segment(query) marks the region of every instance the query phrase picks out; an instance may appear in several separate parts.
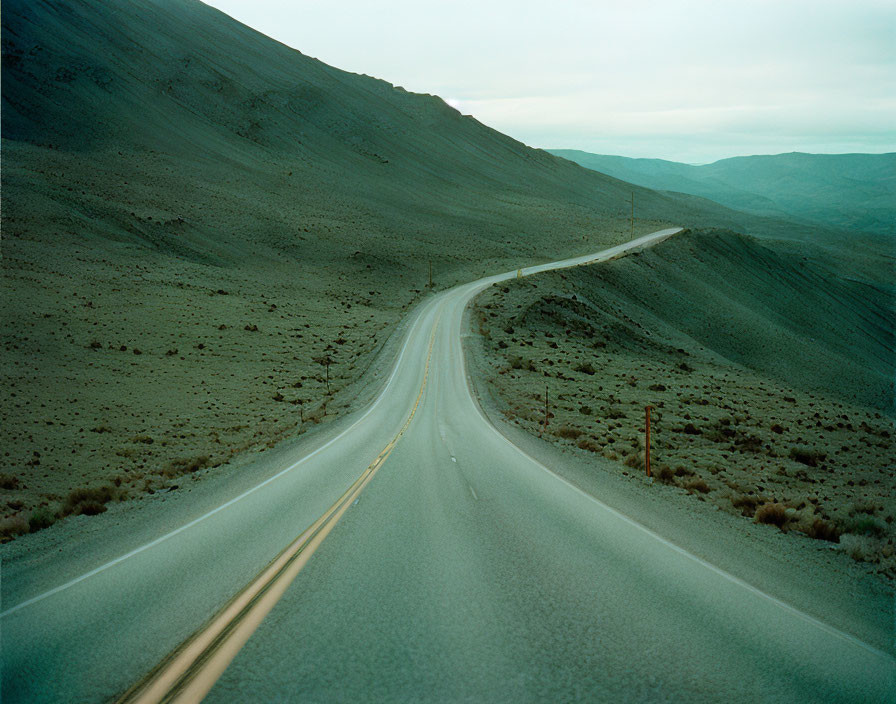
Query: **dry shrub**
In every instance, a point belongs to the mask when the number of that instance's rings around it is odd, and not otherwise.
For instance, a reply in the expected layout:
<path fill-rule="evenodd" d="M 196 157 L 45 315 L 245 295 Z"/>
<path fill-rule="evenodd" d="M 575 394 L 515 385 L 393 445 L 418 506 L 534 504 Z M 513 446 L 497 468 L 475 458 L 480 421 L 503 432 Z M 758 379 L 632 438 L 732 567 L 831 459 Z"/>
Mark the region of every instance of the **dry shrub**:
<path fill-rule="evenodd" d="M 826 455 L 821 452 L 813 450 L 809 448 L 793 447 L 790 451 L 789 455 L 792 460 L 799 462 L 807 466 L 815 467 L 824 460 Z"/>
<path fill-rule="evenodd" d="M 578 440 L 577 446 L 581 449 L 586 450 L 592 452 L 596 452 L 600 451 L 600 447 L 590 438 L 584 437 Z"/>
<path fill-rule="evenodd" d="M 786 507 L 781 503 L 768 502 L 757 508 L 753 519 L 758 523 L 770 525 L 774 525 L 780 528 L 784 527 L 787 521 Z"/>
<path fill-rule="evenodd" d="M 578 365 L 574 367 L 574 370 L 588 375 L 595 375 L 595 370 L 590 362 L 586 362 Z"/>
<path fill-rule="evenodd" d="M 667 465 L 661 465 L 658 469 L 656 476 L 659 481 L 665 484 L 675 484 L 675 474 L 671 467 Z"/>
<path fill-rule="evenodd" d="M 115 498 L 116 490 L 108 485 L 94 488 L 78 488 L 70 492 L 66 499 L 61 512 L 61 516 L 76 515 L 96 515 L 105 511 L 105 504 Z"/>
<path fill-rule="evenodd" d="M 203 455 L 195 457 L 178 458 L 170 461 L 164 473 L 168 476 L 177 476 L 182 474 L 196 472 L 210 465 L 210 459 L 208 455 Z"/>
<path fill-rule="evenodd" d="M 736 449 L 742 452 L 758 453 L 762 451 L 762 440 L 757 436 L 749 434 L 744 434 L 734 439 L 734 444 Z"/>
<path fill-rule="evenodd" d="M 872 515 L 882 508 L 879 504 L 869 499 L 859 499 L 854 501 L 850 509 L 850 514 L 864 513 Z"/>
<path fill-rule="evenodd" d="M 0 542 L 6 542 L 16 536 L 29 532 L 30 528 L 28 523 L 25 519 L 23 514 L 17 513 L 10 517 L 4 518 L 0 523 Z"/>
<path fill-rule="evenodd" d="M 710 492 L 710 488 L 702 478 L 696 478 L 685 484 L 685 489 L 692 493 L 696 492 L 705 494 Z"/>
<path fill-rule="evenodd" d="M 523 358 L 515 355 L 514 357 L 510 358 L 509 362 L 512 369 L 519 370 L 536 371 L 536 367 L 533 360 Z"/>
<path fill-rule="evenodd" d="M 49 510 L 42 508 L 34 510 L 28 520 L 29 532 L 36 532 L 49 527 L 56 521 L 57 516 Z"/>
<path fill-rule="evenodd" d="M 816 518 L 811 525 L 807 528 L 806 533 L 810 538 L 836 543 L 840 541 L 840 531 L 834 523 L 818 518 Z"/>
<path fill-rule="evenodd" d="M 75 515 L 85 515 L 90 516 L 97 515 L 106 511 L 106 506 L 98 501 L 89 501 L 78 504 Z"/>
<path fill-rule="evenodd" d="M 731 497 L 731 502 L 733 507 L 740 510 L 742 515 L 746 517 L 753 517 L 759 502 L 757 497 L 748 495 L 736 494 Z"/>
<path fill-rule="evenodd" d="M 574 440 L 578 438 L 582 435 L 582 431 L 576 428 L 566 425 L 559 427 L 555 434 L 560 437 L 566 439 Z"/>
<path fill-rule="evenodd" d="M 625 466 L 635 469 L 640 468 L 642 464 L 639 453 L 633 453 L 628 455 L 624 461 Z"/>
<path fill-rule="evenodd" d="M 4 473 L 0 473 L 0 489 L 5 490 L 14 490 L 18 488 L 19 484 L 19 479 L 12 475 Z"/>

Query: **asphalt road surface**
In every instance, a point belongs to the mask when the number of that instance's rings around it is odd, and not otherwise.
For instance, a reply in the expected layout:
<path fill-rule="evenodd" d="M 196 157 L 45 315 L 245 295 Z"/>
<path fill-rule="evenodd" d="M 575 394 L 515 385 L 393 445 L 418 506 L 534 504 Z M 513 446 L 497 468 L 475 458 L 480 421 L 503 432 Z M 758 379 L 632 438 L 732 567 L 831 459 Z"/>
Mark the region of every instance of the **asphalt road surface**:
<path fill-rule="evenodd" d="M 466 376 L 461 339 L 465 306 L 484 287 L 506 278 L 615 256 L 628 248 L 649 245 L 678 231 L 665 230 L 602 253 L 485 279 L 432 296 L 413 319 L 388 382 L 374 404 L 349 418 L 336 434 L 250 491 L 222 498 L 221 504 L 181 525 L 154 525 L 156 535 L 114 557 L 82 554 L 83 573 L 54 576 L 52 560 L 3 576 L 2 649 L 3 701 L 93 702 L 115 700 L 200 628 L 301 534 L 291 574 L 282 573 L 265 612 L 223 659 L 199 691 L 210 702 L 457 701 L 770 701 L 896 701 L 895 659 L 772 598 L 687 553 L 571 485 L 522 452 L 487 422 L 471 395 Z"/>

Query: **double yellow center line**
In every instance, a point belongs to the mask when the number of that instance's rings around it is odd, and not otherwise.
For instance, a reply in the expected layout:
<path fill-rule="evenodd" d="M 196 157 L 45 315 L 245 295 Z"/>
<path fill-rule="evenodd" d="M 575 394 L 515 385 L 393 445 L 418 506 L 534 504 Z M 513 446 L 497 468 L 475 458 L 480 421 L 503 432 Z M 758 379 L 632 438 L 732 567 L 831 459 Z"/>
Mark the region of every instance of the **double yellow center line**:
<path fill-rule="evenodd" d="M 246 587 L 239 593 L 205 626 L 170 654 L 157 666 L 118 700 L 122 704 L 178 703 L 197 702 L 204 698 L 236 655 L 347 510 L 351 506 L 385 461 L 409 426 L 421 402 L 428 378 L 435 336 L 438 325 L 438 319 L 433 327 L 428 350 L 423 380 L 411 411 L 403 426 L 377 457 L 331 507 L 282 552 Z"/>

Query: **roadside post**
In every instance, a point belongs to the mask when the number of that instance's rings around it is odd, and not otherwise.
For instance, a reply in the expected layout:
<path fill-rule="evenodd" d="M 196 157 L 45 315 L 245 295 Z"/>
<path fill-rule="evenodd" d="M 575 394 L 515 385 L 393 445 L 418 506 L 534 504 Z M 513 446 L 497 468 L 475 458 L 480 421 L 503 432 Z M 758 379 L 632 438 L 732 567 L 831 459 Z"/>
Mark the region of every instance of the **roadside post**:
<path fill-rule="evenodd" d="M 645 408 L 645 456 L 646 474 L 648 478 L 651 478 L 650 453 L 650 412 L 654 407 L 648 404 Z"/>

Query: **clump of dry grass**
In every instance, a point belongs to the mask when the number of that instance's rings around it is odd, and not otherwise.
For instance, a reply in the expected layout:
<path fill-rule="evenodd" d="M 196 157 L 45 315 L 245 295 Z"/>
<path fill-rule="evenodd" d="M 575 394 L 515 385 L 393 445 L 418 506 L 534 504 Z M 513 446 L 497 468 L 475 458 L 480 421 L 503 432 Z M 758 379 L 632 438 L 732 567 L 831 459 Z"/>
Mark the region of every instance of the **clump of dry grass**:
<path fill-rule="evenodd" d="M 0 523 L 0 542 L 6 542 L 13 539 L 16 536 L 29 532 L 29 525 L 22 513 L 17 513 L 12 516 L 3 519 Z"/>
<path fill-rule="evenodd" d="M 581 363 L 574 367 L 574 371 L 575 371 L 589 375 L 595 375 L 595 370 L 593 366 L 589 361 L 585 363 Z"/>
<path fill-rule="evenodd" d="M 188 473 L 192 473 L 208 467 L 211 463 L 210 457 L 207 454 L 195 457 L 188 457 L 178 458 L 169 462 L 163 473 L 167 476 L 174 477 Z"/>
<path fill-rule="evenodd" d="M 583 437 L 578 440 L 577 445 L 580 449 L 586 450 L 595 453 L 600 451 L 600 446 L 595 443 L 591 438 Z"/>
<path fill-rule="evenodd" d="M 759 504 L 759 499 L 755 496 L 736 493 L 730 497 L 733 508 L 740 510 L 742 515 L 746 517 L 753 517 Z"/>
<path fill-rule="evenodd" d="M 696 478 L 685 484 L 685 489 L 691 493 L 710 493 L 710 488 L 702 478 Z"/>
<path fill-rule="evenodd" d="M 578 439 L 582 435 L 582 431 L 572 426 L 564 425 L 557 429 L 555 434 L 561 438 L 573 440 Z"/>
<path fill-rule="evenodd" d="M 29 532 L 35 532 L 47 528 L 57 520 L 58 516 L 47 508 L 37 508 L 30 516 L 28 520 L 28 526 Z"/>
<path fill-rule="evenodd" d="M 841 532 L 837 526 L 833 523 L 817 517 L 807 528 L 805 531 L 810 538 L 836 543 L 840 541 Z"/>
<path fill-rule="evenodd" d="M 512 369 L 517 370 L 536 371 L 536 367 L 533 360 L 516 356 L 509 359 L 510 366 Z"/>
<path fill-rule="evenodd" d="M 825 458 L 825 454 L 810 448 L 800 447 L 795 447 L 790 449 L 789 456 L 791 459 L 810 467 L 817 467 Z"/>
<path fill-rule="evenodd" d="M 879 562 L 882 556 L 880 551 L 884 544 L 879 540 L 868 536 L 856 535 L 847 533 L 840 536 L 840 549 L 850 555 L 854 560 L 862 562 Z"/>
<path fill-rule="evenodd" d="M 671 467 L 667 465 L 661 465 L 656 472 L 656 476 L 659 481 L 665 484 L 675 484 L 675 473 Z"/>
<path fill-rule="evenodd" d="M 5 490 L 14 490 L 18 488 L 19 484 L 18 478 L 13 475 L 5 473 L 0 473 L 0 489 Z"/>
<path fill-rule="evenodd" d="M 783 529 L 787 522 L 788 518 L 786 511 L 786 507 L 782 504 L 773 502 L 767 502 L 757 508 L 754 515 L 754 520 L 758 523 L 773 525 Z"/>
<path fill-rule="evenodd" d="M 112 486 L 101 486 L 92 488 L 78 488 L 70 492 L 66 498 L 61 511 L 61 516 L 76 515 L 96 515 L 106 511 L 106 503 L 114 499 L 118 493 Z"/>

